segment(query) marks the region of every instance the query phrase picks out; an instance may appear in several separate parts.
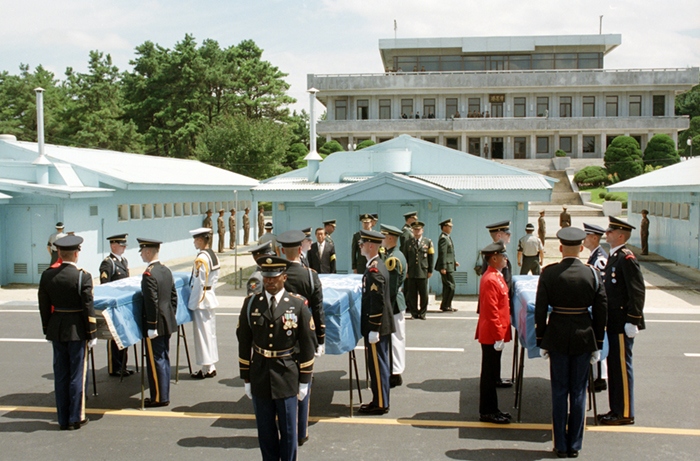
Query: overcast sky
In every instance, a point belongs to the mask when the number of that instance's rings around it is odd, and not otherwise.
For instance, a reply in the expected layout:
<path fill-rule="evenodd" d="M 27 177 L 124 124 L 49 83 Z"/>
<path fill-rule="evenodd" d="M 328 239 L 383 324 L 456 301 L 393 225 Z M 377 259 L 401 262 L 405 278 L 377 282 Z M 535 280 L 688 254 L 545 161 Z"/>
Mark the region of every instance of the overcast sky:
<path fill-rule="evenodd" d="M 170 49 L 189 32 L 200 43 L 207 38 L 217 40 L 223 49 L 251 38 L 264 50 L 263 58 L 290 75 L 285 79 L 291 84 L 290 95 L 299 101 L 292 108 L 308 110 L 306 79 L 307 73 L 374 73 L 383 71 L 377 39 L 394 37 L 394 19 L 398 24 L 397 38 L 527 35 L 598 34 L 599 15 L 603 15 L 603 33 L 620 33 L 623 43 L 606 57 L 605 68 L 664 68 L 700 66 L 700 2 L 696 0 L 635 0 L 631 1 L 573 0 L 539 0 L 535 2 L 516 0 L 211 0 L 207 1 L 165 0 L 0 0 L 3 19 L 0 29 L 0 69 L 17 75 L 20 62 L 34 67 L 41 64 L 62 79 L 67 66 L 81 72 L 86 71 L 89 51 L 95 49 L 110 54 L 120 70 L 132 70 L 129 61 L 134 58 L 134 48 L 148 40 Z"/>

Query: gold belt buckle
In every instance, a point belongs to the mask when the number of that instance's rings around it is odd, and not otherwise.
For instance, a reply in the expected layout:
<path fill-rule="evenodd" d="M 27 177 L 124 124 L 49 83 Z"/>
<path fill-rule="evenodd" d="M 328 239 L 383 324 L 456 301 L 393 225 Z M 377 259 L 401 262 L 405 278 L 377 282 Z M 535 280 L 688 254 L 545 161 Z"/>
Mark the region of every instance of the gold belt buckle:
<path fill-rule="evenodd" d="M 264 357 L 269 358 L 271 358 L 273 356 L 273 352 L 268 350 L 264 350 L 263 348 L 263 353 Z"/>

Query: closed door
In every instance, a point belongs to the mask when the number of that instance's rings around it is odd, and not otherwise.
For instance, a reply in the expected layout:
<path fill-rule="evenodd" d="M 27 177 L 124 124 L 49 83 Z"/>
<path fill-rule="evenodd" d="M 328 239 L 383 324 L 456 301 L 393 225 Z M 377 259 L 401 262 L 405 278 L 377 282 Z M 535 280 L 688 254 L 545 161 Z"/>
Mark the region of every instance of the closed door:
<path fill-rule="evenodd" d="M 49 236 L 55 231 L 56 215 L 56 208 L 52 206 L 8 206 L 5 225 L 5 233 L 8 242 L 5 272 L 7 276 L 8 283 L 27 283 L 34 284 L 39 283 L 41 274 L 50 264 L 50 255 L 46 249 Z"/>

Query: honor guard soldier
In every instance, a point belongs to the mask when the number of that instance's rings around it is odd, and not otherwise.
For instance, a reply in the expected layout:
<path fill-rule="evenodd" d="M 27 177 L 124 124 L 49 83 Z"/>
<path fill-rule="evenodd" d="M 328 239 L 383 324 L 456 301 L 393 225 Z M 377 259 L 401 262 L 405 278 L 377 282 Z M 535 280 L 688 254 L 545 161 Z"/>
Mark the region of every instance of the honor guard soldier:
<path fill-rule="evenodd" d="M 237 241 L 237 227 L 235 213 L 235 209 L 231 209 L 230 212 L 231 213 L 228 219 L 229 233 L 229 248 L 233 250 L 237 244 L 236 239 Z"/>
<path fill-rule="evenodd" d="M 259 208 L 258 219 L 258 238 L 259 238 L 263 235 L 264 231 L 265 222 L 264 213 L 264 209 L 261 205 Z"/>
<path fill-rule="evenodd" d="M 571 217 L 567 210 L 566 206 L 562 206 L 563 210 L 561 214 L 560 215 L 560 226 L 561 228 L 570 227 L 571 225 Z"/>
<path fill-rule="evenodd" d="M 304 238 L 301 243 L 301 250 L 300 261 L 303 267 L 308 268 L 310 267 L 308 257 L 308 252 L 312 245 L 311 231 L 311 227 L 307 227 L 309 228 L 302 229 L 303 235 L 304 233 Z"/>
<path fill-rule="evenodd" d="M 38 292 L 38 300 L 43 332 L 53 347 L 53 360 L 54 382 L 58 421 L 61 430 L 76 430 L 88 423 L 85 413 L 85 395 L 87 371 L 87 351 L 96 345 L 96 322 L 93 304 L 93 288 L 91 275 L 76 266 L 83 238 L 73 235 L 62 237 L 54 242 L 62 262 L 58 267 L 46 269 L 42 274 Z"/>
<path fill-rule="evenodd" d="M 600 245 L 600 240 L 606 230 L 594 224 L 583 223 L 586 236 L 583 242 L 583 246 L 588 249 L 590 253 L 587 264 L 603 272 L 607 263 L 608 255 L 604 248 Z M 607 360 L 600 360 L 593 369 L 594 387 L 596 392 L 600 392 L 607 389 Z"/>
<path fill-rule="evenodd" d="M 314 362 L 315 326 L 313 318 L 303 297 L 285 290 L 284 285 L 287 277 L 285 270 L 292 262 L 276 256 L 260 257 L 257 262 L 263 277 L 265 290 L 263 294 L 248 296 L 243 303 L 236 332 L 239 346 L 239 362 L 240 376 L 245 382 L 245 394 L 253 400 L 260 447 L 263 461 L 296 461 L 298 445 L 297 425 L 298 401 L 303 400 L 308 392 Z"/>
<path fill-rule="evenodd" d="M 404 288 L 405 292 L 407 308 L 413 319 L 420 319 L 425 320 L 427 312 L 428 300 L 428 280 L 432 275 L 434 248 L 431 240 L 423 236 L 424 223 L 420 221 L 416 221 L 412 223 L 413 236 L 405 242 L 405 255 L 407 262 L 407 275 Z M 420 295 L 420 309 L 418 306 L 418 299 Z"/>
<path fill-rule="evenodd" d="M 538 219 L 538 237 L 543 245 L 545 244 L 546 230 L 546 222 L 544 217 L 546 212 L 542 209 L 539 213 L 540 215 Z"/>
<path fill-rule="evenodd" d="M 351 245 L 351 253 L 353 273 L 358 274 L 364 273 L 367 262 L 361 251 L 359 243 L 361 238 L 361 231 L 358 231 L 353 235 Z M 358 219 L 361 221 L 363 230 L 371 230 L 372 217 L 368 214 L 361 214 Z"/>
<path fill-rule="evenodd" d="M 519 239 L 517 256 L 518 260 L 518 264 L 521 268 L 520 275 L 526 275 L 530 272 L 534 275 L 539 275 L 540 273 L 543 262 L 543 252 L 544 250 L 542 242 L 538 238 L 534 236 L 534 226 L 531 222 L 526 225 L 526 235 Z"/>
<path fill-rule="evenodd" d="M 247 295 L 258 294 L 262 293 L 263 289 L 263 281 L 261 272 L 257 269 L 249 278 L 246 285 Z M 276 255 L 272 249 L 271 242 L 267 242 L 250 249 L 251 255 L 256 262 L 261 256 L 270 255 Z"/>
<path fill-rule="evenodd" d="M 220 264 L 217 256 L 211 248 L 211 234 L 208 233 L 208 229 L 204 227 L 189 231 L 194 240 L 194 246 L 199 252 L 195 259 L 190 281 L 191 292 L 187 308 L 192 311 L 193 325 L 193 333 L 196 356 L 196 363 L 203 368 L 190 376 L 194 379 L 214 378 L 217 374 L 215 363 L 219 360 L 216 330 L 216 319 L 215 308 L 219 306 L 215 293 L 216 284 L 219 278 Z"/>
<path fill-rule="evenodd" d="M 362 414 L 373 415 L 379 415 L 387 413 L 390 407 L 389 399 L 391 366 L 390 360 L 391 336 L 395 331 L 390 291 L 390 277 L 386 266 L 379 257 L 379 249 L 384 238 L 383 234 L 375 231 L 362 229 L 361 234 L 361 245 L 362 252 L 368 262 L 363 277 L 362 285 L 361 332 L 364 338 L 373 399 L 369 404 L 363 404 L 358 411 Z"/>
<path fill-rule="evenodd" d="M 213 226 L 212 213 L 213 213 L 211 209 L 210 209 L 206 211 L 206 216 L 204 220 L 203 219 L 202 227 L 206 227 L 209 228 L 211 233 L 213 234 Z"/>
<path fill-rule="evenodd" d="M 218 252 L 223 254 L 224 250 L 224 243 L 225 239 L 226 227 L 224 217 L 225 210 L 223 208 L 218 211 L 219 215 L 217 219 L 218 246 Z"/>
<path fill-rule="evenodd" d="M 159 260 L 160 241 L 142 238 L 136 238 L 139 244 L 142 260 L 148 265 L 142 276 L 141 287 L 143 296 L 144 336 L 146 344 L 146 358 L 147 362 L 150 397 L 145 399 L 145 407 L 158 407 L 170 405 L 170 398 L 169 394 L 171 371 L 169 352 L 170 335 L 177 330 L 176 314 L 177 306 L 177 294 L 172 274 L 169 268 L 162 264 Z"/>
<path fill-rule="evenodd" d="M 648 255 L 648 248 L 649 226 L 650 222 L 648 218 L 648 211 L 645 209 L 641 210 L 642 218 L 640 226 L 640 233 L 642 249 L 642 255 Z"/>
<path fill-rule="evenodd" d="M 407 266 L 405 258 L 398 247 L 398 241 L 402 231 L 391 225 L 381 224 L 381 231 L 384 236 L 383 245 L 385 251 L 380 254 L 389 273 L 389 290 L 395 330 L 391 338 L 391 375 L 389 380 L 390 388 L 402 385 L 403 381 L 401 376 L 405 369 L 405 350 L 406 344 L 404 311 L 407 309 L 402 287 L 405 280 Z"/>
<path fill-rule="evenodd" d="M 536 341 L 543 357 L 550 359 L 554 453 L 559 457 L 577 457 L 582 447 L 585 419 L 586 393 L 588 385 L 590 365 L 599 361 L 603 346 L 607 313 L 607 305 L 604 285 L 599 272 L 592 267 L 584 264 L 578 258 L 583 248 L 582 241 L 587 235 L 582 229 L 567 226 L 556 233 L 560 241 L 561 261 L 545 267 L 539 279 L 536 296 L 535 317 Z M 550 305 L 553 310 L 548 315 Z"/>
<path fill-rule="evenodd" d="M 323 308 L 323 295 L 321 283 L 316 272 L 312 269 L 303 267 L 300 260 L 301 254 L 301 246 L 306 238 L 305 232 L 292 230 L 283 233 L 279 236 L 278 240 L 282 247 L 283 252 L 290 263 L 286 269 L 286 280 L 283 287 L 289 292 L 299 294 L 306 299 L 314 320 L 315 328 L 315 338 L 316 356 L 320 358 L 325 352 L 325 316 Z M 308 424 L 310 393 L 311 389 L 299 403 L 298 430 L 299 445 L 303 445 L 308 439 Z"/>
<path fill-rule="evenodd" d="M 128 261 L 123 255 L 127 246 L 127 238 L 128 234 L 119 234 L 106 238 L 110 243 L 111 253 L 102 262 L 99 269 L 100 275 L 100 284 L 103 284 L 118 280 L 124 279 L 129 277 Z M 122 376 L 122 369 L 124 376 L 132 375 L 135 371 L 125 368 L 128 361 L 128 347 L 120 351 L 114 339 L 107 340 L 108 370 L 109 375 L 116 377 Z"/>
<path fill-rule="evenodd" d="M 455 258 L 455 252 L 453 242 L 450 235 L 453 227 L 452 219 L 448 219 L 440 223 L 440 227 L 442 231 L 438 241 L 438 257 L 435 266 L 435 270 L 440 272 L 441 276 L 443 289 L 440 310 L 444 312 L 454 312 L 458 310 L 451 306 L 455 291 L 455 282 L 453 273 L 459 265 Z"/>
<path fill-rule="evenodd" d="M 607 332 L 609 341 L 608 370 L 608 389 L 610 412 L 599 417 L 601 423 L 607 425 L 621 425 L 634 424 L 633 361 L 632 350 L 635 336 L 645 328 L 643 313 L 645 294 L 644 280 L 638 262 L 633 254 L 625 245 L 635 227 L 620 219 L 609 216 L 609 226 L 606 231 L 606 240 L 611 246 L 610 257 L 603 273 L 608 303 L 608 311 Z"/>
<path fill-rule="evenodd" d="M 248 245 L 249 238 L 250 234 L 250 218 L 249 214 L 250 210 L 247 206 L 244 211 L 243 220 L 244 241 L 244 245 Z"/>
<path fill-rule="evenodd" d="M 58 259 L 58 251 L 54 244 L 56 240 L 57 240 L 68 235 L 64 231 L 64 224 L 61 222 L 57 222 L 55 226 L 56 232 L 50 235 L 47 245 L 47 250 L 51 256 L 51 260 L 50 265 L 53 265 Z"/>
<path fill-rule="evenodd" d="M 413 236 L 412 228 L 412 224 L 418 220 L 417 211 L 410 211 L 403 215 L 405 219 L 405 223 L 401 230 L 402 230 L 402 234 L 400 238 L 399 244 L 399 248 L 402 253 L 406 254 L 404 244 L 405 246 L 406 241 L 410 240 Z"/>
<path fill-rule="evenodd" d="M 482 359 L 480 381 L 480 401 L 479 405 L 480 421 L 501 424 L 510 424 L 510 414 L 499 411 L 498 404 L 497 387 L 500 379 L 501 357 L 506 342 L 511 341 L 510 313 L 508 287 L 501 272 L 506 267 L 507 259 L 504 242 L 500 240 L 485 247 L 481 252 L 488 269 L 481 276 L 479 292 L 479 304 L 480 308 L 475 339 L 481 344 L 482 354 Z"/>
<path fill-rule="evenodd" d="M 324 228 L 316 228 L 315 234 L 317 241 L 313 243 L 308 253 L 307 254 L 310 267 L 319 273 L 324 274 L 336 273 L 336 255 L 333 243 L 326 241 L 326 234 Z"/>
<path fill-rule="evenodd" d="M 326 220 L 328 221 L 323 221 L 325 233 L 326 235 L 325 240 L 330 243 L 334 245 L 334 242 L 331 235 L 335 231 L 336 227 L 336 220 Z"/>

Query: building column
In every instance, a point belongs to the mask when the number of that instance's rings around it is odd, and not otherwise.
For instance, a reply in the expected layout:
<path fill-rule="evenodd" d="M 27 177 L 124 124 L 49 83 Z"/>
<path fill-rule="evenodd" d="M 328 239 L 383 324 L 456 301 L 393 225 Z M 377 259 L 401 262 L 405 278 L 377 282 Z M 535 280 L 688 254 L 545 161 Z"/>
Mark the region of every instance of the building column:
<path fill-rule="evenodd" d="M 583 135 L 582 133 L 578 133 L 576 137 L 576 141 L 575 158 L 583 158 Z"/>
<path fill-rule="evenodd" d="M 536 135 L 531 133 L 530 138 L 530 145 L 529 156 L 528 158 L 532 159 L 536 159 L 537 153 L 537 148 Z"/>
<path fill-rule="evenodd" d="M 466 132 L 465 132 L 461 134 L 461 141 L 460 150 L 465 153 L 468 152 L 468 140 Z"/>
<path fill-rule="evenodd" d="M 354 151 L 353 145 L 354 141 L 354 138 L 353 134 L 348 134 L 348 151 Z"/>
<path fill-rule="evenodd" d="M 671 138 L 672 138 L 674 143 L 675 149 L 678 149 L 678 130 L 673 130 L 673 132 L 671 134 Z"/>
<path fill-rule="evenodd" d="M 556 152 L 557 149 L 560 149 L 560 134 L 558 131 L 554 133 L 553 138 L 554 148 L 552 151 L 552 153 Z"/>
<path fill-rule="evenodd" d="M 444 138 L 444 133 L 439 133 L 438 136 L 437 144 L 441 146 L 443 146 L 445 145 Z"/>
<path fill-rule="evenodd" d="M 377 141 L 377 136 L 375 134 L 371 134 L 370 137 L 371 140 L 376 143 Z"/>
<path fill-rule="evenodd" d="M 514 159 L 514 147 L 513 137 L 511 136 L 504 136 L 504 159 Z"/>

